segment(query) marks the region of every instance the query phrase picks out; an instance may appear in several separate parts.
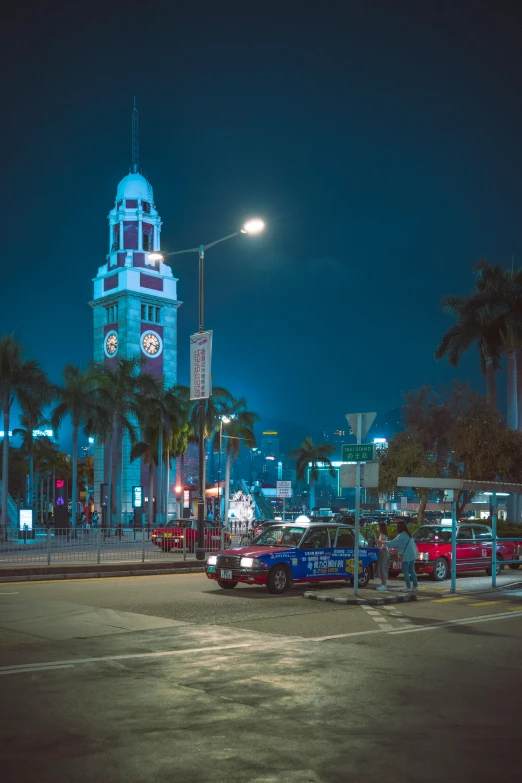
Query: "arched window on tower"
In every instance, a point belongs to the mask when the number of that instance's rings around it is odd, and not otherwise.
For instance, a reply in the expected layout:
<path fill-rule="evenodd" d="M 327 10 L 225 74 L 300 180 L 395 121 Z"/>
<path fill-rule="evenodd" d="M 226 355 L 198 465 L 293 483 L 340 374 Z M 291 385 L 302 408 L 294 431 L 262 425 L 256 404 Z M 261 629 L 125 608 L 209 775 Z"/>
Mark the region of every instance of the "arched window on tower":
<path fill-rule="evenodd" d="M 112 234 L 111 252 L 115 251 L 119 249 L 119 241 L 120 235 L 119 224 L 113 225 Z"/>

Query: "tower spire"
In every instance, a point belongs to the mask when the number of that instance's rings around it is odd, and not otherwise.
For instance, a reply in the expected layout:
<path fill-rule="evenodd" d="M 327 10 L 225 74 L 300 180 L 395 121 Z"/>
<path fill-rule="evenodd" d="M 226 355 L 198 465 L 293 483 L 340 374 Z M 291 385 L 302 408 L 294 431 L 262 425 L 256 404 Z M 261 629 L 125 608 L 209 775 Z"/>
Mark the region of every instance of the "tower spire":
<path fill-rule="evenodd" d="M 136 107 L 136 97 L 134 97 L 134 105 L 132 115 L 132 167 L 131 169 L 132 173 L 139 173 L 139 147 L 138 124 L 138 111 Z"/>

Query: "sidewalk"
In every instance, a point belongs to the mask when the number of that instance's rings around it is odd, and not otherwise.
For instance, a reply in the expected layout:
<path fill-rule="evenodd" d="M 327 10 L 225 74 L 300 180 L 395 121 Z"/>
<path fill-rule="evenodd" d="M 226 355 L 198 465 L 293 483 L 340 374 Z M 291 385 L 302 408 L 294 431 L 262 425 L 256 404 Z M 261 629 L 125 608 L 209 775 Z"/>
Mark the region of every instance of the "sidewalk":
<path fill-rule="evenodd" d="M 389 580 L 387 592 L 376 591 L 377 582 L 364 589 L 359 589 L 358 597 L 354 596 L 353 587 L 338 586 L 334 584 L 322 583 L 305 592 L 303 597 L 310 600 L 316 600 L 346 605 L 386 605 L 414 600 L 451 596 L 449 580 L 444 582 L 438 583 L 419 578 L 418 595 L 403 592 L 404 588 L 404 580 Z M 517 571 L 505 569 L 497 578 L 497 587 L 493 588 L 491 582 L 491 577 L 479 575 L 475 576 L 457 576 L 457 594 L 461 595 L 479 593 L 485 593 L 512 587 L 522 587 L 522 575 L 518 575 Z"/>
<path fill-rule="evenodd" d="M 34 564 L 5 566 L 0 567 L 0 583 L 9 582 L 36 581 L 45 580 L 114 577 L 204 572 L 205 568 L 204 562 L 193 559 L 184 561 L 136 562 L 108 562 L 101 564 L 60 563 L 35 566 Z"/>

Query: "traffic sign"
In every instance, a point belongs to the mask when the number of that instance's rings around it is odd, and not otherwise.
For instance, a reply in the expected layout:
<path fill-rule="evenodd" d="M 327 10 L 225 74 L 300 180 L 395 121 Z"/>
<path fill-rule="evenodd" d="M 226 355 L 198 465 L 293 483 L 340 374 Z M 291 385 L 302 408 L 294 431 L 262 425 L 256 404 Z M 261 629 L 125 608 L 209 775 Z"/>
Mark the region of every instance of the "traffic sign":
<path fill-rule="evenodd" d="M 376 417 L 376 412 L 367 412 L 362 414 L 356 413 L 346 414 L 346 418 L 354 435 L 363 439 L 365 438 Z M 358 416 L 361 415 L 361 431 L 359 436 L 358 434 Z"/>
<path fill-rule="evenodd" d="M 375 458 L 375 448 L 374 444 L 343 444 L 342 449 L 342 462 L 364 462 L 373 461 Z"/>
<path fill-rule="evenodd" d="M 378 487 L 379 481 L 379 462 L 368 462 L 360 466 L 361 474 L 361 482 L 360 486 L 367 488 L 374 488 Z M 357 487 L 357 465 L 354 464 L 340 465 L 340 488 Z"/>
<path fill-rule="evenodd" d="M 276 486 L 276 498 L 292 498 L 292 481 L 277 481 Z"/>

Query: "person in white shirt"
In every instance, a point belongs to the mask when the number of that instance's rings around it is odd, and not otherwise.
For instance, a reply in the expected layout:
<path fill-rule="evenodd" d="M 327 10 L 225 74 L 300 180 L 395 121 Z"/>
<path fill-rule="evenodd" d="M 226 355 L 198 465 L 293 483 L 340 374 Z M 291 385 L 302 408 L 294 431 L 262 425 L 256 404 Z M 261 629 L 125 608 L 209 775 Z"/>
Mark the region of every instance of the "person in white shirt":
<path fill-rule="evenodd" d="M 415 569 L 415 561 L 418 555 L 417 547 L 407 527 L 407 522 L 402 518 L 396 519 L 397 536 L 393 540 L 385 542 L 384 545 L 389 549 L 395 549 L 402 557 L 403 571 L 407 592 L 417 592 L 418 586 L 417 575 Z"/>

